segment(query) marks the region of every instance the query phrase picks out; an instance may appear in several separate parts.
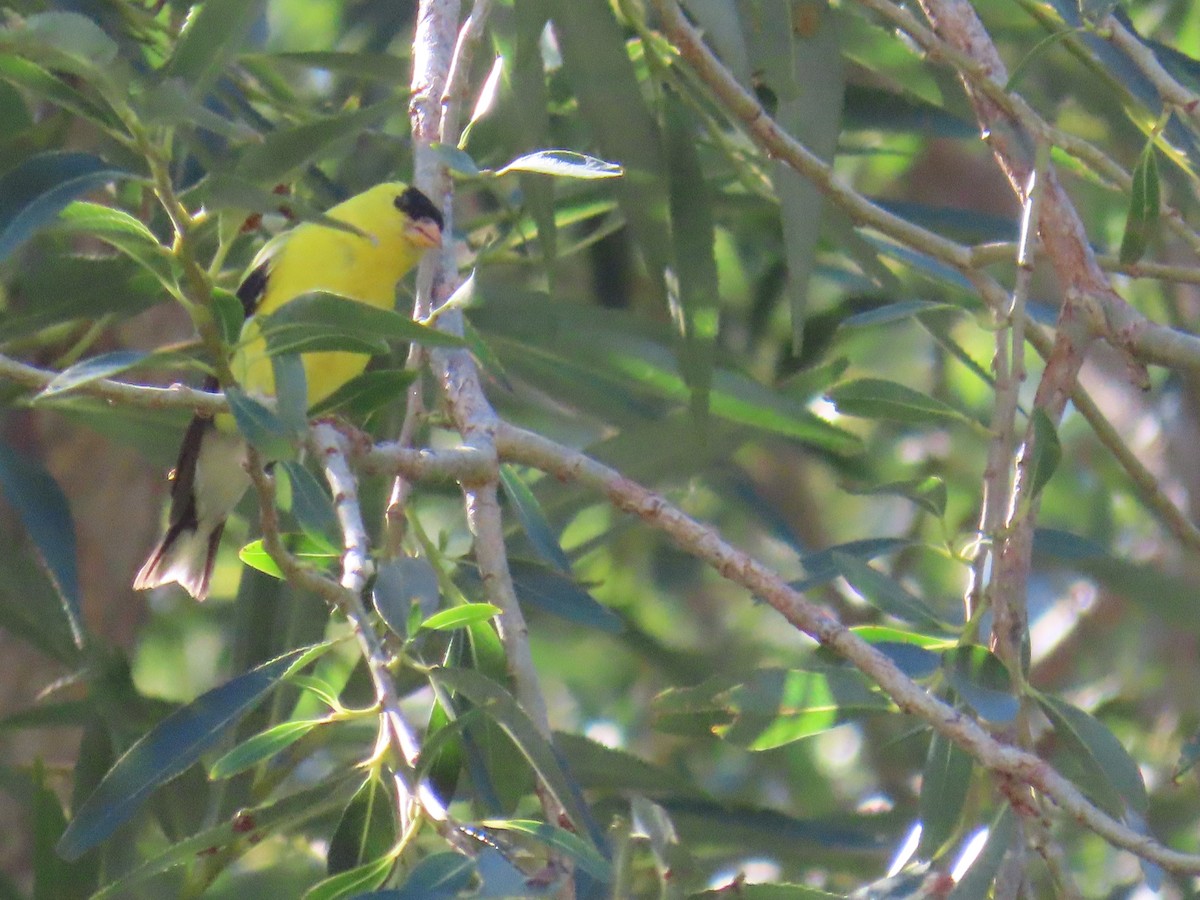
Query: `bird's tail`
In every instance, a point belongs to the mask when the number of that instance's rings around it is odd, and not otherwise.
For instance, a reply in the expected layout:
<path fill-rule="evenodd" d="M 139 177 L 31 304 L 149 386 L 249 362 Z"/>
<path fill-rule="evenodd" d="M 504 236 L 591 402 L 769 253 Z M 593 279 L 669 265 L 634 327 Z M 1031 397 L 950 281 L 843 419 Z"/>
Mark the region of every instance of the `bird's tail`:
<path fill-rule="evenodd" d="M 165 535 L 139 571 L 133 583 L 134 590 L 144 590 L 174 582 L 180 585 L 197 600 L 203 600 L 208 593 L 217 550 L 225 523 L 223 519 L 206 533 L 180 523 L 170 524 Z"/>
<path fill-rule="evenodd" d="M 185 434 L 176 466 L 172 473 L 171 501 L 168 525 L 163 538 L 142 567 L 132 585 L 137 590 L 147 589 L 174 582 L 179 584 L 197 600 L 203 600 L 207 595 L 219 542 L 228 516 L 250 485 L 245 468 L 245 442 L 239 435 L 224 432 L 217 428 L 212 419 L 196 416 Z"/>

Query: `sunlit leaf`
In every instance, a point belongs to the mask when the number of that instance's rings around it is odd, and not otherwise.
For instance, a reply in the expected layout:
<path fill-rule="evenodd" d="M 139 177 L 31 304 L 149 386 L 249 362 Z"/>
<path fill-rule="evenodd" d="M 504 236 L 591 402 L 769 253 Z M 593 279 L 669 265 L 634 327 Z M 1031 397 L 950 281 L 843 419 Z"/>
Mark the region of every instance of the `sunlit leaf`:
<path fill-rule="evenodd" d="M 235 747 L 215 762 L 209 769 L 209 778 L 214 780 L 228 778 L 246 770 L 278 754 L 317 727 L 324 724 L 326 720 L 317 719 L 284 722 L 254 736 Z"/>
<path fill-rule="evenodd" d="M 569 150 L 545 150 L 521 156 L 497 170 L 495 174 L 501 175 L 513 172 L 524 172 L 579 179 L 591 179 L 619 177 L 624 174 L 622 166 Z"/>
<path fill-rule="evenodd" d="M 423 629 L 439 631 L 448 631 L 467 627 L 473 623 L 490 620 L 500 613 L 500 608 L 488 603 L 470 603 L 450 608 L 437 613 L 422 621 L 419 627 Z"/>

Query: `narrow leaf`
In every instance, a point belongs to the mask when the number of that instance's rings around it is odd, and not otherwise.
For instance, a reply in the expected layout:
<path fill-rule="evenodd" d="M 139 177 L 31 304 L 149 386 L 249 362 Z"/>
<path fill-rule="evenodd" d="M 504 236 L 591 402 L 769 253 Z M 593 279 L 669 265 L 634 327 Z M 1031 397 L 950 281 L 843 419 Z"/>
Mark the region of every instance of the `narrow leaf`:
<path fill-rule="evenodd" d="M 317 727 L 328 722 L 324 719 L 285 722 L 254 736 L 235 747 L 219 759 L 210 768 L 208 777 L 212 780 L 225 779 L 242 772 L 278 754 Z"/>
<path fill-rule="evenodd" d="M 57 847 L 58 853 L 68 860 L 77 859 L 110 836 L 118 827 L 130 819 L 154 790 L 181 774 L 282 680 L 310 648 L 301 648 L 274 659 L 209 691 L 168 716 L 135 743 L 116 763 L 76 813 Z"/>
<path fill-rule="evenodd" d="M 327 870 L 330 875 L 346 872 L 387 855 L 392 848 L 398 834 L 394 800 L 385 782 L 373 775 L 367 779 L 346 808 L 331 839 L 327 856 Z"/>
<path fill-rule="evenodd" d="M 272 353 L 282 352 L 284 343 L 293 344 L 297 337 L 334 337 L 343 336 L 364 341 L 370 346 L 377 346 L 380 341 L 415 341 L 428 346 L 462 347 L 462 339 L 418 323 L 398 313 L 327 293 L 314 292 L 292 300 L 262 320 L 260 326 Z"/>
<path fill-rule="evenodd" d="M 842 383 L 830 390 L 827 396 L 843 415 L 900 422 L 913 425 L 942 424 L 949 422 L 965 423 L 981 429 L 980 424 L 965 414 L 941 401 L 899 383 L 873 378 L 863 378 Z"/>
<path fill-rule="evenodd" d="M 82 649 L 85 639 L 85 631 L 81 608 L 81 594 L 78 576 L 75 528 L 67 499 L 53 477 L 36 461 L 18 454 L 6 444 L 0 443 L 0 490 L 19 516 L 49 574 L 58 595 L 76 647 Z"/>
<path fill-rule="evenodd" d="M 35 232 L 49 223 L 77 197 L 118 179 L 135 177 L 130 173 L 112 166 L 96 155 L 74 151 L 50 151 L 27 158 L 0 178 L 0 262 L 5 259 Z"/>
<path fill-rule="evenodd" d="M 309 533 L 280 535 L 286 549 L 301 560 L 324 568 L 338 562 L 341 557 L 341 551 L 326 540 Z M 282 579 L 284 575 L 264 547 L 261 538 L 244 546 L 239 552 L 239 559 L 248 566 L 276 578 Z"/>
<path fill-rule="evenodd" d="M 475 670 L 439 668 L 432 671 L 433 680 L 441 687 L 461 694 L 486 713 L 510 738 L 536 772 L 540 782 L 554 797 L 576 828 L 581 830 L 587 827 L 590 817 L 568 779 L 553 748 L 539 733 L 535 725 L 507 691 L 490 679 Z"/>
<path fill-rule="evenodd" d="M 439 612 L 421 622 L 419 627 L 423 629 L 442 631 L 454 630 L 467 627 L 475 623 L 490 620 L 500 613 L 500 608 L 488 603 L 469 603 Z"/>
<path fill-rule="evenodd" d="M 931 738 L 923 770 L 919 806 L 922 830 L 918 852 L 921 858 L 932 859 L 938 856 L 944 845 L 954 837 L 961 819 L 970 783 L 973 766 L 973 759 L 956 745 L 936 732 Z"/>
<path fill-rule="evenodd" d="M 297 444 L 298 438 L 296 431 L 289 427 L 269 408 L 239 388 L 227 388 L 225 394 L 239 431 L 262 455 L 266 461 L 295 459 L 298 454 Z"/>
<path fill-rule="evenodd" d="M 601 882 L 608 883 L 612 876 L 611 865 L 593 848 L 576 835 L 548 823 L 530 820 L 512 819 L 493 819 L 481 821 L 479 825 L 492 830 L 507 831 L 535 838 L 539 843 L 570 858 L 581 869 Z"/>
<path fill-rule="evenodd" d="M 896 580 L 875 569 L 857 557 L 835 552 L 833 559 L 835 567 L 851 586 L 871 604 L 882 611 L 901 620 L 911 622 L 927 630 L 944 631 L 945 626 L 937 615 L 919 598 L 909 592 Z"/>
<path fill-rule="evenodd" d="M 336 412 L 355 422 L 365 421 L 370 415 L 390 405 L 400 403 L 415 380 L 417 372 L 407 369 L 378 369 L 365 372 L 344 384 L 331 394 L 311 407 L 308 414 L 314 417 Z"/>
<path fill-rule="evenodd" d="M 192 6 L 183 29 L 163 72 L 164 77 L 177 79 L 189 85 L 198 97 L 202 95 L 246 40 L 253 25 L 262 16 L 266 3 L 261 0 L 207 0 L 202 4 Z"/>
<path fill-rule="evenodd" d="M 571 565 L 534 494 L 510 464 L 500 466 L 500 480 L 506 496 L 513 505 L 522 528 L 534 549 L 542 560 L 568 576 L 572 574 Z"/>
<path fill-rule="evenodd" d="M 69 367 L 61 372 L 36 396 L 38 400 L 66 392 L 100 379 L 106 378 L 134 367 L 148 358 L 149 354 L 139 351 L 122 350 L 108 353 L 86 359 Z"/>
<path fill-rule="evenodd" d="M 1062 450 L 1055 426 L 1043 408 L 1039 407 L 1034 410 L 1032 418 L 1033 444 L 1033 455 L 1030 465 L 1030 493 L 1024 498 L 1025 502 L 1031 501 L 1039 495 L 1052 476 L 1061 461 Z"/>
<path fill-rule="evenodd" d="M 1084 711 L 1051 695 L 1037 693 L 1033 696 L 1054 726 L 1056 734 L 1064 746 L 1061 755 L 1064 768 L 1086 794 L 1117 819 L 1125 819 L 1125 805 L 1139 814 L 1145 815 L 1148 807 L 1146 789 L 1139 767 L 1113 733 L 1097 719 Z"/>
<path fill-rule="evenodd" d="M 1125 228 L 1119 252 L 1119 261 L 1127 265 L 1135 263 L 1142 258 L 1157 230 L 1160 212 L 1160 198 L 1161 190 L 1153 136 L 1147 143 L 1132 174 L 1131 192 Z"/>
<path fill-rule="evenodd" d="M 567 150 L 544 150 L 519 157 L 496 171 L 496 176 L 514 172 L 525 172 L 580 179 L 598 179 L 619 177 L 625 174 L 622 166 L 576 152 Z"/>
<path fill-rule="evenodd" d="M 962 699 L 983 718 L 995 723 L 1005 723 L 1011 721 L 1019 710 L 1019 701 L 1015 695 L 1010 675 L 1000 660 L 983 646 L 970 645 L 947 650 L 943 655 L 943 664 L 947 679 Z"/>

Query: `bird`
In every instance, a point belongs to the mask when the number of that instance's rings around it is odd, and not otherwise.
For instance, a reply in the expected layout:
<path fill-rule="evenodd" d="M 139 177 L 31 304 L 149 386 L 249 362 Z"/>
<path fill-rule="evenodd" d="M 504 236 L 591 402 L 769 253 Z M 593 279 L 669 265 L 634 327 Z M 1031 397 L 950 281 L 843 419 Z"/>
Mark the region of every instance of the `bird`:
<path fill-rule="evenodd" d="M 422 191 L 399 182 L 386 182 L 370 188 L 328 209 L 326 216 L 352 226 L 353 232 L 315 222 L 305 222 L 269 241 L 254 259 L 236 293 L 246 315 L 241 338 L 228 364 L 237 382 L 249 395 L 269 400 L 274 394 L 274 371 L 258 326 L 259 318 L 310 292 L 323 291 L 380 308 L 393 308 L 397 282 L 417 264 L 426 250 L 441 246 L 444 219 L 436 206 Z M 176 582 L 198 601 L 207 597 L 218 546 L 226 520 L 249 486 L 245 440 L 238 434 L 231 416 L 195 415 L 185 433 L 175 467 L 168 476 L 171 483 L 168 522 L 163 536 L 135 577 L 133 588 L 140 591 Z M 338 351 L 302 353 L 310 408 L 366 369 L 367 354 Z M 210 378 L 204 388 L 216 391 L 216 378 Z"/>

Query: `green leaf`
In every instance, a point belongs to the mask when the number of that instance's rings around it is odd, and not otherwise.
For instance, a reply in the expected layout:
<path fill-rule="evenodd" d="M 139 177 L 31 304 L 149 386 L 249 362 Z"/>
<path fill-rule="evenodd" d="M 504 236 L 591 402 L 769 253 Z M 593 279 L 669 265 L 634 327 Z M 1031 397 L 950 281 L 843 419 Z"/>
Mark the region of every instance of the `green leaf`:
<path fill-rule="evenodd" d="M 86 634 L 81 607 L 82 600 L 78 575 L 75 527 L 67 499 L 53 476 L 34 460 L 19 454 L 6 444 L 0 442 L 0 489 L 8 502 L 17 513 L 52 581 L 76 648 L 83 648 Z"/>
<path fill-rule="evenodd" d="M 222 117 L 204 104 L 194 88 L 179 78 L 169 78 L 152 87 L 137 98 L 137 108 L 143 125 L 198 128 L 235 141 L 255 140 L 258 133 L 244 123 Z"/>
<path fill-rule="evenodd" d="M 326 568 L 341 560 L 341 551 L 327 540 L 308 533 L 301 534 L 282 534 L 281 539 L 286 549 L 302 561 L 314 564 L 319 568 Z M 263 546 L 262 540 L 258 539 L 247 544 L 239 552 L 239 559 L 245 564 L 256 570 L 280 579 L 285 577 Z"/>
<path fill-rule="evenodd" d="M 214 319 L 223 341 L 230 347 L 237 346 L 242 336 L 243 328 L 246 323 L 245 309 L 241 301 L 234 292 L 218 287 L 214 287 L 212 293 Z"/>
<path fill-rule="evenodd" d="M 587 180 L 620 177 L 625 173 L 620 165 L 573 151 L 557 149 L 539 151 L 519 157 L 494 172 L 497 176 L 515 172 L 524 172 Z"/>
<path fill-rule="evenodd" d="M 1054 726 L 1055 733 L 1061 743 L 1060 767 L 1091 799 L 1116 818 L 1125 820 L 1127 806 L 1140 815 L 1145 815 L 1148 805 L 1146 790 L 1139 767 L 1114 734 L 1097 719 L 1084 711 L 1051 695 L 1035 692 L 1033 697 Z"/>
<path fill-rule="evenodd" d="M 743 14 L 743 28 L 758 91 L 770 91 L 778 103 L 773 115 L 783 128 L 825 162 L 832 162 L 838 145 L 846 78 L 835 10 L 824 0 L 795 0 L 760 6 L 755 14 Z M 824 198 L 816 186 L 780 160 L 768 169 L 779 201 L 787 275 L 786 289 L 791 313 L 794 351 L 800 352 L 806 316 L 808 288 L 822 226 Z"/>
<path fill-rule="evenodd" d="M 861 539 L 834 546 L 803 556 L 801 561 L 806 577 L 790 585 L 798 591 L 808 591 L 840 576 L 841 572 L 835 558 L 839 554 L 853 556 L 861 560 L 868 560 L 893 553 L 910 546 L 914 543 L 908 539 L 883 537 Z"/>
<path fill-rule="evenodd" d="M 555 799 L 578 830 L 584 829 L 590 821 L 587 811 L 580 803 L 576 792 L 562 768 L 553 747 L 539 734 L 535 725 L 508 692 L 489 678 L 477 671 L 466 669 L 434 668 L 431 677 L 441 688 L 461 694 L 493 720 L 509 737 L 535 771 L 541 784 Z"/>
<path fill-rule="evenodd" d="M 457 852 L 441 852 L 432 854 L 420 860 L 413 868 L 398 890 L 378 892 L 375 896 L 380 900 L 454 900 L 470 885 L 476 870 L 476 862 L 469 857 Z"/>
<path fill-rule="evenodd" d="M 577 624 L 614 634 L 623 631 L 624 623 L 618 615 L 598 601 L 571 576 L 534 561 L 510 557 L 509 566 L 518 598 L 522 602 Z M 477 566 L 464 560 L 460 568 L 465 590 L 480 592 L 482 588 Z"/>
<path fill-rule="evenodd" d="M 261 183 L 271 183 L 285 180 L 298 169 L 331 150 L 337 145 L 360 137 L 364 131 L 389 115 L 402 111 L 407 106 L 408 96 L 404 94 L 352 111 L 317 119 L 298 125 L 279 128 L 265 135 L 263 139 L 250 145 L 243 153 L 234 168 L 237 176 Z"/>
<path fill-rule="evenodd" d="M 116 61 L 119 49 L 115 41 L 92 19 L 79 13 L 62 11 L 52 11 L 34 14 L 23 21 L 15 33 L 20 40 L 31 39 L 36 43 L 56 51 L 76 61 L 88 70 L 100 70 Z"/>
<path fill-rule="evenodd" d="M 829 391 L 827 395 L 842 415 L 901 422 L 912 425 L 939 425 L 949 422 L 964 423 L 980 430 L 984 430 L 980 424 L 970 417 L 945 403 L 899 383 L 873 378 L 864 378 L 841 383 Z"/>
<path fill-rule="evenodd" d="M 84 235 L 103 241 L 121 252 L 155 275 L 168 291 L 175 292 L 176 288 L 173 257 L 168 249 L 162 246 L 152 232 L 138 219 L 121 209 L 87 201 L 74 201 L 61 210 L 53 227 L 54 232 Z"/>
<path fill-rule="evenodd" d="M 833 564 L 845 580 L 869 603 L 887 614 L 931 631 L 944 631 L 946 627 L 939 617 L 919 598 L 909 592 L 896 580 L 872 567 L 857 557 L 842 553 L 834 553 Z"/>
<path fill-rule="evenodd" d="M 749 680 L 739 683 L 726 676 L 716 676 L 694 687 L 669 689 L 654 699 L 653 708 L 659 729 L 675 732 L 691 718 L 694 724 L 719 735 L 736 744 L 756 751 L 772 749 L 870 715 L 888 711 L 892 706 L 887 699 L 874 691 L 859 673 L 842 669 L 816 671 L 764 668 L 756 671 Z"/>
<path fill-rule="evenodd" d="M 436 142 L 431 145 L 431 149 L 436 157 L 444 164 L 451 173 L 466 178 L 474 178 L 481 175 L 482 171 L 471 155 L 464 150 L 452 145 Z"/>
<path fill-rule="evenodd" d="M 603 883 L 610 883 L 612 875 L 611 865 L 592 847 L 576 835 L 548 823 L 530 820 L 512 819 L 490 819 L 481 821 L 479 825 L 490 830 L 505 831 L 528 836 L 559 854 L 568 857 L 582 870 Z"/>
<path fill-rule="evenodd" d="M 280 466 L 289 481 L 291 501 L 290 510 L 305 533 L 326 539 L 337 533 L 337 521 L 335 512 L 328 492 L 312 473 L 299 462 L 285 461 Z"/>
<path fill-rule="evenodd" d="M 582 788 L 607 792 L 625 792 L 632 791 L 648 795 L 667 795 L 675 797 L 702 796 L 703 792 L 686 774 L 680 773 L 665 765 L 656 765 L 626 750 L 609 747 L 581 735 L 568 732 L 554 732 L 555 744 L 569 764 L 570 770 Z"/>
<path fill-rule="evenodd" d="M 108 378 L 113 375 L 135 367 L 149 358 L 150 354 L 139 351 L 118 350 L 86 359 L 67 368 L 54 377 L 35 398 L 35 400 L 49 398 L 72 390 L 100 379 Z"/>
<path fill-rule="evenodd" d="M 240 433 L 263 457 L 265 461 L 292 460 L 297 457 L 299 436 L 295 430 L 287 426 L 272 410 L 256 399 L 252 398 L 242 388 L 226 388 L 225 395 Z"/>
<path fill-rule="evenodd" d="M 170 58 L 162 70 L 163 79 L 176 79 L 189 86 L 196 96 L 204 95 L 247 39 L 251 29 L 264 13 L 266 3 L 262 0 L 206 0 L 201 4 L 192 6 Z"/>
<path fill-rule="evenodd" d="M 973 759 L 956 745 L 935 732 L 931 738 L 922 774 L 919 808 L 922 830 L 918 855 L 924 859 L 934 859 L 955 835 L 962 817 L 973 771 Z"/>
<path fill-rule="evenodd" d="M 118 128 L 119 124 L 107 108 L 100 107 L 61 78 L 55 76 L 34 62 L 20 56 L 0 54 L 0 80 L 27 90 L 35 97 L 49 102 L 69 112 L 83 120 L 94 123 L 101 128 Z"/>
<path fill-rule="evenodd" d="M 847 493 L 858 496 L 893 495 L 904 497 L 939 518 L 944 518 L 947 500 L 947 491 L 945 483 L 941 477 L 931 475 L 921 478 L 890 482 L 870 487 L 844 487 Z"/>
<path fill-rule="evenodd" d="M 365 421 L 370 415 L 393 404 L 399 404 L 417 377 L 416 371 L 407 369 L 378 369 L 362 373 L 344 384 L 331 394 L 311 407 L 308 414 L 312 417 L 322 416 L 335 412 L 357 422 Z"/>
<path fill-rule="evenodd" d="M 300 900 L 338 900 L 366 896 L 371 896 L 368 892 L 384 883 L 395 865 L 395 860 L 390 856 L 385 856 L 352 869 L 340 872 L 323 880 L 306 891 Z"/>
<path fill-rule="evenodd" d="M 1012 807 L 1006 804 L 992 823 L 985 846 L 965 874 L 960 879 L 948 896 L 948 900 L 986 900 L 991 895 L 990 888 L 997 873 L 1016 836 L 1016 816 Z"/>
<path fill-rule="evenodd" d="M 161 853 L 103 888 L 90 900 L 104 900 L 144 895 L 135 888 L 173 868 L 193 864 L 199 856 L 211 854 L 214 849 L 232 844 L 239 839 L 257 841 L 270 834 L 292 831 L 310 820 L 340 811 L 361 785 L 361 774 L 353 769 L 336 773 L 315 786 L 240 812 L 238 816 L 176 842 Z M 244 831 L 247 823 L 253 825 L 250 832 Z"/>
<path fill-rule="evenodd" d="M 943 655 L 943 664 L 947 679 L 962 699 L 983 718 L 994 723 L 1001 724 L 1013 721 L 1019 710 L 1019 702 L 1014 693 L 1011 677 L 1001 661 L 983 646 L 970 645 L 947 650 Z"/>
<path fill-rule="evenodd" d="M 274 383 L 274 399 L 273 410 L 284 427 L 296 435 L 304 433 L 308 427 L 307 414 L 307 399 L 308 393 L 305 367 L 299 355 L 292 353 L 273 353 L 270 358 Z"/>
<path fill-rule="evenodd" d="M 209 770 L 209 779 L 214 780 L 229 778 L 277 755 L 317 727 L 328 723 L 327 718 L 284 722 L 258 734 L 236 746 L 214 763 Z"/>
<path fill-rule="evenodd" d="M 1121 263 L 1127 265 L 1135 263 L 1142 258 L 1157 231 L 1160 213 L 1160 196 L 1161 192 L 1154 139 L 1153 135 L 1146 145 L 1133 172 L 1130 199 L 1125 228 L 1118 256 Z"/>
<path fill-rule="evenodd" d="M 714 254 L 715 224 L 709 189 L 696 145 L 698 125 L 691 110 L 671 93 L 664 100 L 664 135 L 666 151 L 672 164 L 668 167 L 668 191 L 671 220 L 671 242 L 675 272 L 674 299 L 677 304 L 677 326 L 682 332 L 683 342 L 678 351 L 679 369 L 690 392 L 690 409 L 698 422 L 704 423 L 708 416 L 714 369 L 719 310 L 718 273 Z"/>
<path fill-rule="evenodd" d="M 1062 451 L 1056 429 L 1045 410 L 1039 407 L 1035 409 L 1032 417 L 1033 455 L 1030 464 L 1030 490 L 1027 496 L 1022 499 L 1026 502 L 1031 501 L 1039 495 L 1049 481 L 1061 461 Z"/>
<path fill-rule="evenodd" d="M 462 339 L 415 322 L 399 313 L 323 292 L 313 292 L 294 299 L 257 322 L 272 354 L 307 352 L 331 349 L 373 353 L 386 351 L 388 341 L 417 342 L 427 346 L 462 347 Z M 335 342 L 344 338 L 357 343 L 349 348 Z"/>
<path fill-rule="evenodd" d="M 513 466 L 505 464 L 500 467 L 500 480 L 506 496 L 513 505 L 522 528 L 534 549 L 543 561 L 568 576 L 572 575 L 571 565 L 534 494 L 521 478 Z"/>
<path fill-rule="evenodd" d="M 488 603 L 469 603 L 464 605 L 453 607 L 434 614 L 420 623 L 420 629 L 443 631 L 455 630 L 467 627 L 474 623 L 488 621 L 500 613 L 500 608 Z"/>
<path fill-rule="evenodd" d="M 398 835 L 394 797 L 382 779 L 373 775 L 367 779 L 346 808 L 331 838 L 327 858 L 327 870 L 329 875 L 350 871 L 362 865 L 389 856 Z"/>
<path fill-rule="evenodd" d="M 94 154 L 74 151 L 48 151 L 28 158 L 0 178 L 0 262 L 5 259 L 35 232 L 48 224 L 77 197 L 118 179 L 136 178 L 130 173 L 112 166 Z"/>
<path fill-rule="evenodd" d="M 45 772 L 40 758 L 35 761 L 29 778 L 32 797 L 28 798 L 31 814 L 28 821 L 32 846 L 33 900 L 83 900 L 93 895 L 96 885 L 97 870 L 96 861 L 82 861 L 72 864 L 64 860 L 53 851 L 67 824 L 58 795 L 46 784 Z"/>
<path fill-rule="evenodd" d="M 76 813 L 57 847 L 59 854 L 70 861 L 76 859 L 105 840 L 121 825 L 130 819 L 154 790 L 183 773 L 286 676 L 310 649 L 306 647 L 295 650 L 259 666 L 209 691 L 169 715 L 143 736 L 120 758 Z"/>
<path fill-rule="evenodd" d="M 407 636 L 410 616 L 415 606 L 419 614 L 429 616 L 438 608 L 441 596 L 437 572 L 426 558 L 402 555 L 380 565 L 374 583 L 372 597 L 374 606 L 389 629 L 402 638 Z"/>
<path fill-rule="evenodd" d="M 954 304 L 922 300 L 908 300 L 883 305 L 870 310 L 847 317 L 839 325 L 843 328 L 861 328 L 892 324 L 910 318 L 918 317 L 923 313 L 934 311 L 959 310 Z"/>

